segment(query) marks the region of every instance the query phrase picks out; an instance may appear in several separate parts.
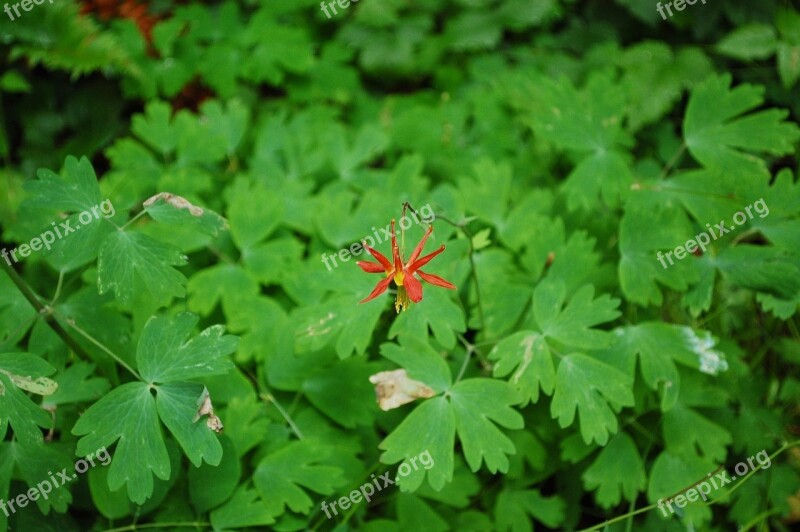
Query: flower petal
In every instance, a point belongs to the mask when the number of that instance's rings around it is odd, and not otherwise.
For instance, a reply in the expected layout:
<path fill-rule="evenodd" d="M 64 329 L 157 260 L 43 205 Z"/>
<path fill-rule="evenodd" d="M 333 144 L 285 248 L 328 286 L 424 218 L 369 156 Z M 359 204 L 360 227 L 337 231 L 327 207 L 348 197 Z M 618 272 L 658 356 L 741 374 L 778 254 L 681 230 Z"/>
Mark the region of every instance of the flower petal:
<path fill-rule="evenodd" d="M 371 300 L 385 292 L 393 279 L 393 277 L 387 277 L 378 283 L 370 294 L 364 299 L 359 303 L 364 303 Z"/>
<path fill-rule="evenodd" d="M 450 289 L 456 289 L 456 286 L 440 277 L 432 274 L 428 274 L 418 270 L 416 273 L 424 280 L 429 283 L 438 286 Z"/>
<path fill-rule="evenodd" d="M 420 281 L 411 275 L 407 274 L 404 279 L 404 286 L 410 299 L 415 303 L 419 303 L 423 298 L 422 289 L 422 285 Z"/>
<path fill-rule="evenodd" d="M 408 264 L 412 264 L 418 258 L 421 253 L 428 238 L 433 230 L 433 225 L 429 226 L 429 227 L 412 254 L 408 260 Z"/>
<path fill-rule="evenodd" d="M 376 250 L 367 245 L 365 241 L 362 241 L 362 246 L 371 254 L 376 258 L 383 267 L 385 272 L 389 272 L 392 271 L 392 265 L 386 257 L 382 254 Z"/>
<path fill-rule="evenodd" d="M 410 263 L 407 267 L 408 272 L 411 274 L 415 273 L 418 269 L 426 264 L 436 256 L 441 253 L 445 250 L 445 245 L 442 245 L 439 249 L 417 260 L 413 263 Z"/>
<path fill-rule="evenodd" d="M 385 273 L 385 267 L 379 264 L 366 261 L 358 261 L 357 264 L 364 272 L 371 273 Z"/>
<path fill-rule="evenodd" d="M 402 271 L 403 268 L 398 245 L 397 243 L 395 229 L 395 221 L 393 218 L 391 221 L 391 238 L 393 259 L 395 271 L 396 272 Z"/>

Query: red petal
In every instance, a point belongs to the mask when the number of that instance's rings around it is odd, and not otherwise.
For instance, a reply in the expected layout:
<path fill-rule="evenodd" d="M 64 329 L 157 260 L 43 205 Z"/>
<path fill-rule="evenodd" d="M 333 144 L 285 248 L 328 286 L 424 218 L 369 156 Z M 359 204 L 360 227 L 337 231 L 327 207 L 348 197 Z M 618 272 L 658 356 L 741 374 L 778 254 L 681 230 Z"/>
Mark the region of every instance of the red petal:
<path fill-rule="evenodd" d="M 445 245 L 442 245 L 439 249 L 419 259 L 415 263 L 409 264 L 407 268 L 408 272 L 412 274 L 416 272 L 418 269 L 426 264 L 436 256 L 441 253 L 445 250 Z"/>
<path fill-rule="evenodd" d="M 391 234 L 392 250 L 394 266 L 396 272 L 402 271 L 403 268 L 398 245 L 397 243 L 395 229 L 395 222 L 394 218 L 391 222 Z"/>
<path fill-rule="evenodd" d="M 456 289 L 456 286 L 440 277 L 436 275 L 431 274 L 427 274 L 423 272 L 418 270 L 416 273 L 424 280 L 429 283 L 438 286 L 450 289 Z"/>
<path fill-rule="evenodd" d="M 384 273 L 386 269 L 382 265 L 370 262 L 364 261 L 358 261 L 357 264 L 364 271 L 368 273 Z"/>
<path fill-rule="evenodd" d="M 369 246 L 364 242 L 362 242 L 362 246 L 371 254 L 376 258 L 383 267 L 385 272 L 389 272 L 392 271 L 392 266 L 388 259 L 382 254 Z"/>
<path fill-rule="evenodd" d="M 433 226 L 429 226 L 426 232 L 412 254 L 408 261 L 408 264 L 412 264 L 420 255 L 429 236 L 433 230 Z"/>
<path fill-rule="evenodd" d="M 409 297 L 414 303 L 419 303 L 423 298 L 422 290 L 422 286 L 421 282 L 408 273 L 404 278 L 403 283 Z"/>
<path fill-rule="evenodd" d="M 364 299 L 359 303 L 363 303 L 371 300 L 385 292 L 393 279 L 393 277 L 387 277 L 379 282 L 370 294 Z"/>

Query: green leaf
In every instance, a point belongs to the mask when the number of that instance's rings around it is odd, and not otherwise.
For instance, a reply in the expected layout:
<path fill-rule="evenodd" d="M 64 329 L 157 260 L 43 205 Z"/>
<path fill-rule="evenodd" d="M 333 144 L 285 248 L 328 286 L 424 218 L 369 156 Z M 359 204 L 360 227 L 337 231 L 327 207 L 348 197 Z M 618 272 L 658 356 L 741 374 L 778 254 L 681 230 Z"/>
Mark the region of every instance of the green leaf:
<path fill-rule="evenodd" d="M 233 494 L 241 478 L 241 464 L 234 445 L 228 437 L 221 435 L 219 441 L 223 452 L 221 461 L 217 466 L 204 464 L 197 468 L 189 468 L 188 477 L 189 495 L 193 505 L 198 512 L 203 513 L 221 504 Z"/>
<path fill-rule="evenodd" d="M 739 286 L 767 293 L 785 299 L 791 299 L 797 297 L 800 292 L 800 265 L 797 254 L 786 252 L 778 248 L 770 246 L 740 245 L 722 251 L 715 262 L 720 271 L 730 282 Z"/>
<path fill-rule="evenodd" d="M 202 270 L 190 278 L 187 288 L 189 293 L 188 306 L 190 310 L 197 312 L 201 315 L 206 316 L 212 312 L 217 304 L 221 301 L 225 309 L 237 304 L 245 298 L 257 296 L 259 292 L 259 284 L 252 274 L 237 265 L 229 264 L 219 264 Z"/>
<path fill-rule="evenodd" d="M 124 304 L 128 304 L 137 288 L 146 290 L 152 300 L 158 300 L 164 297 L 183 297 L 186 277 L 170 266 L 186 265 L 187 260 L 179 250 L 140 233 L 123 231 L 115 231 L 104 240 L 99 254 L 97 272 L 98 291 L 103 294 L 113 289 L 116 298 Z"/>
<path fill-rule="evenodd" d="M 639 492 L 644 491 L 646 484 L 646 475 L 643 462 L 634 442 L 625 432 L 612 437 L 607 446 L 602 449 L 592 464 L 585 471 L 582 476 L 586 490 L 597 490 L 595 497 L 598 503 L 604 508 L 609 509 L 619 504 L 623 496 L 628 501 L 635 501 Z"/>
<path fill-rule="evenodd" d="M 211 512 L 210 519 L 215 530 L 232 530 L 249 527 L 267 526 L 275 523 L 273 510 L 259 494 L 259 492 L 245 485 L 240 485 L 234 494 L 225 504 Z"/>
<path fill-rule="evenodd" d="M 686 352 L 687 337 L 686 331 L 674 325 L 655 322 L 647 322 L 631 327 L 627 327 L 622 330 L 623 341 L 627 343 L 630 350 L 638 353 L 642 375 L 646 384 L 653 390 L 658 390 L 662 398 L 661 403 L 661 410 L 666 411 L 673 407 L 680 393 L 680 378 L 677 368 L 673 362 L 673 358 L 682 362 L 691 361 L 691 355 Z"/>
<path fill-rule="evenodd" d="M 714 462 L 723 462 L 727 454 L 726 448 L 733 440 L 730 432 L 723 427 L 707 419 L 693 410 L 679 405 L 664 414 L 663 423 L 664 438 L 667 450 L 675 455 L 690 456 L 698 449 L 703 457 Z"/>
<path fill-rule="evenodd" d="M 70 448 L 60 442 L 31 445 L 21 442 L 12 442 L 4 445 L 8 445 L 10 452 L 11 463 L 15 464 L 26 484 L 31 488 L 37 487 L 57 471 L 62 471 L 66 468 L 67 475 L 73 479 L 77 476 L 76 473 L 68 474 L 74 470 Z M 42 513 L 48 513 L 51 508 L 60 513 L 66 512 L 72 500 L 68 486 L 62 484 L 52 486 L 54 490 L 45 498 L 40 496 L 36 503 Z"/>
<path fill-rule="evenodd" d="M 633 174 L 624 152 L 614 150 L 610 151 L 599 150 L 581 161 L 570 173 L 564 185 L 564 190 L 567 195 L 569 210 L 580 208 L 587 210 L 593 209 L 598 197 L 602 197 L 607 205 L 616 205 L 628 192 L 633 181 Z"/>
<path fill-rule="evenodd" d="M 375 394 L 374 389 L 368 380 L 370 375 L 376 372 L 379 367 L 375 364 L 367 363 L 363 357 L 352 357 L 345 360 L 339 360 L 332 366 L 320 368 L 303 381 L 302 389 L 308 400 L 322 412 L 338 423 L 347 428 L 354 428 L 358 425 L 368 425 L 372 422 L 377 410 L 374 399 Z M 342 393 L 342 383 L 348 383 L 347 393 Z"/>
<path fill-rule="evenodd" d="M 756 23 L 752 23 L 737 28 L 718 42 L 715 48 L 721 54 L 741 60 L 752 60 L 765 59 L 774 54 L 777 41 L 774 28 L 768 25 Z"/>
<path fill-rule="evenodd" d="M 25 353 L 2 353 L 0 357 L 0 435 L 5 435 L 6 427 L 10 424 L 16 438 L 26 445 L 37 445 L 43 442 L 42 433 L 38 427 L 47 428 L 52 426 L 50 415 L 31 400 L 22 390 L 27 390 L 35 393 L 44 392 L 54 392 L 56 385 L 47 376 L 55 372 L 55 368 L 37 356 Z"/>
<path fill-rule="evenodd" d="M 276 24 L 268 14 L 262 9 L 251 18 L 244 37 L 248 42 L 258 43 L 244 61 L 242 71 L 246 79 L 259 82 L 265 81 L 275 85 L 280 85 L 287 71 L 299 73 L 307 71 L 314 63 L 314 56 L 312 46 L 307 37 L 305 29 Z M 262 37 L 266 34 L 270 35 L 270 42 L 264 42 Z"/>
<path fill-rule="evenodd" d="M 279 226 L 283 217 L 284 206 L 280 196 L 273 194 L 263 184 L 250 182 L 240 177 L 231 186 L 227 188 L 225 196 L 228 206 L 226 213 L 230 224 L 231 235 L 238 248 L 244 251 L 265 239 Z"/>
<path fill-rule="evenodd" d="M 31 196 L 25 202 L 32 206 L 63 210 L 70 214 L 85 211 L 91 211 L 92 207 L 97 207 L 102 201 L 96 175 L 90 161 L 85 156 L 79 160 L 72 156 L 68 156 L 64 163 L 64 175 L 61 176 L 47 169 L 40 169 L 37 173 L 38 179 L 26 182 L 25 188 Z"/>
<path fill-rule="evenodd" d="M 487 228 L 475 234 L 472 239 L 472 246 L 475 251 L 480 250 L 491 245 L 492 241 L 490 237 L 491 233 L 491 229 Z"/>
<path fill-rule="evenodd" d="M 693 89 L 687 108 L 684 123 L 684 137 L 690 153 L 706 168 L 719 170 L 742 179 L 751 179 L 755 176 L 769 177 L 769 172 L 763 159 L 753 153 L 766 153 L 779 156 L 793 153 L 795 144 L 800 136 L 800 129 L 796 124 L 783 121 L 788 112 L 772 108 L 743 116 L 741 115 L 763 104 L 763 88 L 744 84 L 731 89 L 731 76 L 727 74 L 712 77 Z"/>
<path fill-rule="evenodd" d="M 227 102 L 224 111 L 221 104 L 215 100 L 208 100 L 202 104 L 200 108 L 203 114 L 208 121 L 209 128 L 214 131 L 221 132 L 226 141 L 225 146 L 229 155 L 235 153 L 241 142 L 244 136 L 250 121 L 250 109 L 239 100 L 231 100 Z"/>
<path fill-rule="evenodd" d="M 144 115 L 138 114 L 133 116 L 131 128 L 134 134 L 163 156 L 169 156 L 176 149 L 178 138 L 178 131 L 172 119 L 172 110 L 167 103 L 160 101 L 151 101 L 145 107 Z"/>
<path fill-rule="evenodd" d="M 439 514 L 423 499 L 414 495 L 400 492 L 397 496 L 397 513 L 400 530 L 423 530 L 433 532 L 444 532 L 451 529 L 446 520 Z"/>
<path fill-rule="evenodd" d="M 358 299 L 351 295 L 330 298 L 324 303 L 298 307 L 292 317 L 296 327 L 295 333 L 298 352 L 313 351 L 319 350 L 335 339 L 335 349 L 338 356 L 343 359 L 352 355 L 354 351 L 358 354 L 363 354 L 370 344 L 373 332 L 383 311 L 383 307 L 378 304 L 370 304 L 358 305 Z"/>
<path fill-rule="evenodd" d="M 519 331 L 498 343 L 488 355 L 488 359 L 497 361 L 493 368 L 493 377 L 504 377 L 514 372 L 508 382 L 523 396 L 523 405 L 529 401 L 535 403 L 539 401 L 539 387 L 546 395 L 552 395 L 556 376 L 550 349 L 542 335 L 533 331 Z"/>
<path fill-rule="evenodd" d="M 222 231 L 228 228 L 227 221 L 212 210 L 194 205 L 184 198 L 170 193 L 162 192 L 151 197 L 143 202 L 144 208 L 153 219 L 161 223 L 175 225 L 185 225 L 207 235 L 216 236 Z"/>
<path fill-rule="evenodd" d="M 491 379 L 476 378 L 459 381 L 448 393 L 455 416 L 457 432 L 468 464 L 473 471 L 478 471 L 484 459 L 490 473 L 502 472 L 506 473 L 510 464 L 506 455 L 516 454 L 516 450 L 512 442 L 495 424 L 511 429 L 522 429 L 524 425 L 522 416 L 510 406 L 519 403 L 519 398 L 513 388 L 504 382 Z"/>
<path fill-rule="evenodd" d="M 511 192 L 511 181 L 512 175 L 510 166 L 501 163 L 497 164 L 490 160 L 484 159 L 473 164 L 473 173 L 476 177 L 472 181 L 469 186 L 463 188 L 461 192 L 465 200 L 465 204 L 470 212 L 474 213 L 498 227 L 502 226 L 504 220 L 507 216 L 507 208 Z"/>
<path fill-rule="evenodd" d="M 519 396 L 507 383 L 489 379 L 469 379 L 455 384 L 444 396 L 428 399 L 414 409 L 392 433 L 378 446 L 386 451 L 381 457 L 381 462 L 392 463 L 404 459 L 408 460 L 427 451 L 436 465 L 427 473 L 429 485 L 438 491 L 453 477 L 453 448 L 456 431 L 463 447 L 465 456 L 472 470 L 477 471 L 485 459 L 487 468 L 492 472 L 508 470 L 509 464 L 507 456 L 516 452 L 512 442 L 496 425 L 512 429 L 523 428 L 523 420 L 519 413 L 509 406 L 519 403 Z M 426 474 L 425 470 L 413 470 L 398 483 L 405 489 L 412 491 L 420 486 Z"/>
<path fill-rule="evenodd" d="M 9 276 L 4 272 L 0 277 L 0 332 L 0 351 L 13 350 L 17 342 L 23 338 L 36 320 L 37 313 L 20 291 L 16 287 Z"/>
<path fill-rule="evenodd" d="M 230 402 L 224 412 L 225 425 L 229 433 L 237 435 L 233 442 L 237 456 L 241 457 L 264 440 L 269 429 L 269 422 L 264 414 L 263 404 L 258 401 L 254 395 L 245 399 L 234 398 Z M 229 459 L 228 454 L 223 454 L 223 461 Z"/>
<path fill-rule="evenodd" d="M 5 353 L 0 355 L 0 372 L 9 378 L 12 383 L 19 389 L 38 395 L 45 396 L 52 395 L 57 390 L 58 384 L 45 376 L 55 372 L 55 368 L 39 357 L 23 353 Z"/>
<path fill-rule="evenodd" d="M 463 308 L 453 301 L 447 290 L 438 287 L 427 285 L 424 289 L 424 299 L 399 315 L 390 328 L 389 339 L 408 337 L 422 338 L 427 336 L 429 329 L 438 342 L 448 349 L 455 347 L 457 340 L 456 333 L 461 333 L 466 330 L 466 326 Z"/>
<path fill-rule="evenodd" d="M 0 89 L 4 92 L 12 93 L 19 92 L 28 93 L 31 89 L 30 83 L 18 72 L 15 70 L 9 70 L 0 77 Z"/>
<path fill-rule="evenodd" d="M 579 354 L 572 354 L 563 357 L 557 371 L 555 390 L 551 404 L 551 415 L 557 419 L 562 429 L 574 423 L 576 408 L 580 414 L 580 431 L 585 443 L 589 443 L 594 440 L 601 445 L 605 445 L 610 435 L 617 432 L 618 424 L 614 411 L 619 411 L 621 407 L 634 405 L 631 378 L 611 366 L 588 356 Z"/>
<path fill-rule="evenodd" d="M 692 455 L 676 455 L 664 450 L 655 460 L 651 467 L 647 495 L 648 500 L 652 503 L 664 502 L 663 510 L 658 511 L 659 518 L 668 517 L 672 515 L 665 499 L 685 492 L 688 488 L 708 479 L 708 475 L 717 470 L 716 465 L 712 462 L 700 459 Z M 708 506 L 691 503 L 683 509 L 683 514 L 686 518 L 699 525 L 709 521 L 711 517 L 711 510 Z M 678 509 L 673 501 L 672 506 L 673 511 Z"/>
<path fill-rule="evenodd" d="M 672 265 L 659 253 L 685 243 L 689 235 L 696 234 L 685 211 L 673 203 L 657 206 L 651 204 L 655 199 L 645 190 L 632 195 L 629 200 L 622 218 L 619 231 L 620 246 L 619 280 L 622 291 L 627 300 L 644 305 L 661 305 L 664 296 L 659 288 L 659 282 L 674 290 L 684 291 L 699 278 L 692 257 L 677 261 Z M 665 195 L 658 187 L 658 198 Z"/>
<path fill-rule="evenodd" d="M 436 466 L 428 470 L 422 469 L 412 471 L 400 480 L 401 486 L 409 491 L 413 491 L 420 486 L 427 474 L 428 482 L 434 490 L 440 490 L 453 479 L 454 459 L 453 451 L 455 443 L 456 422 L 454 410 L 444 397 L 435 397 L 425 401 L 417 407 L 380 443 L 379 448 L 385 451 L 379 459 L 384 463 L 392 463 L 418 456 L 427 450 Z"/>
<path fill-rule="evenodd" d="M 108 485 L 112 492 L 127 484 L 127 492 L 133 503 L 142 504 L 153 494 L 153 474 L 163 480 L 169 479 L 171 471 L 170 463 L 158 418 L 155 399 L 148 383 L 132 382 L 118 387 L 90 407 L 75 423 L 71 433 L 82 437 L 78 442 L 77 455 L 84 456 L 104 447 L 109 447 L 119 439 L 108 473 Z"/>
<path fill-rule="evenodd" d="M 779 41 L 777 51 L 778 72 L 784 88 L 788 89 L 792 88 L 800 77 L 800 44 L 794 44 L 790 45 Z"/>
<path fill-rule="evenodd" d="M 566 502 L 559 496 L 547 497 L 542 495 L 539 490 L 502 490 L 498 496 L 494 510 L 497 530 L 502 532 L 513 531 L 533 530 L 531 519 L 535 519 L 550 528 L 556 529 L 563 525 L 566 517 Z"/>
<path fill-rule="evenodd" d="M 95 369 L 95 365 L 83 362 L 76 362 L 54 378 L 59 388 L 54 393 L 44 399 L 43 405 L 59 405 L 92 401 L 97 400 L 108 392 L 110 386 L 108 380 L 104 378 L 92 377 Z"/>
<path fill-rule="evenodd" d="M 534 293 L 534 303 L 533 307 L 535 318 L 545 337 L 554 339 L 564 344 L 577 348 L 601 347 L 610 344 L 612 340 L 606 331 L 590 330 L 592 326 L 612 320 L 621 315 L 617 308 L 620 301 L 605 294 L 594 300 L 594 287 L 586 284 L 574 294 L 568 304 L 562 309 L 566 295 L 566 288 L 562 282 L 543 282 L 538 285 Z"/>
<path fill-rule="evenodd" d="M 448 390 L 452 384 L 452 376 L 449 368 L 441 356 L 425 341 L 412 337 L 408 337 L 402 341 L 401 346 L 390 343 L 381 344 L 381 355 L 394 362 L 406 370 L 410 378 L 425 383 L 438 393 Z"/>
<path fill-rule="evenodd" d="M 219 465 L 222 459 L 222 448 L 213 430 L 205 423 L 198 419 L 198 409 L 203 396 L 204 386 L 200 384 L 175 382 L 161 385 L 157 387 L 156 403 L 159 416 L 164 425 L 169 429 L 195 467 L 200 467 L 204 461 L 213 466 Z"/>
<path fill-rule="evenodd" d="M 292 442 L 262 459 L 253 473 L 253 481 L 258 491 L 265 502 L 265 506 L 273 517 L 283 513 L 286 506 L 292 511 L 307 514 L 314 503 L 303 488 L 325 495 L 331 495 L 335 489 L 342 486 L 344 479 L 340 468 L 324 464 L 326 459 L 331 453 L 329 446 L 306 440 Z"/>
<path fill-rule="evenodd" d="M 198 321 L 197 315 L 185 312 L 174 317 L 164 316 L 155 316 L 150 318 L 144 328 L 137 349 L 137 362 L 142 378 L 149 383 L 165 383 L 192 379 L 204 376 L 224 374 L 234 366 L 226 356 L 235 351 L 238 345 L 238 337 L 224 334 L 224 327 L 220 325 L 211 326 L 196 336 L 189 338 Z"/>

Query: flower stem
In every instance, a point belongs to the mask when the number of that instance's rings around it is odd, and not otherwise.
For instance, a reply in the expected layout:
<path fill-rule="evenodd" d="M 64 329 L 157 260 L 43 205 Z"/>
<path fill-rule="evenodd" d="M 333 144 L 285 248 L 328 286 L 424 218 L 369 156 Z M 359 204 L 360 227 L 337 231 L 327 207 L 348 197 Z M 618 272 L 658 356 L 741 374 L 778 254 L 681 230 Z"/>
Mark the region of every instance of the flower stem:
<path fill-rule="evenodd" d="M 441 215 L 437 214 L 436 217 L 449 224 L 457 228 L 462 230 L 467 238 L 469 247 L 469 259 L 471 267 L 471 275 L 474 281 L 475 287 L 478 312 L 481 325 L 481 329 L 485 329 L 485 321 L 482 302 L 480 287 L 474 256 L 475 250 L 473 244 L 473 234 L 467 226 L 467 222 L 464 221 L 457 223 Z"/>

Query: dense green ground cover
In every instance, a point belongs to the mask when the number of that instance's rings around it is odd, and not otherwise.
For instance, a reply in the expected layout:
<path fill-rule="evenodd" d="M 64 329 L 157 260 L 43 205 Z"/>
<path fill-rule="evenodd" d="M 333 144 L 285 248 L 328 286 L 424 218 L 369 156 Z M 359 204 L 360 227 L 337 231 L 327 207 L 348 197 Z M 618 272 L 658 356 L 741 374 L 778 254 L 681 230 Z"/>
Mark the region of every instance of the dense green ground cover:
<path fill-rule="evenodd" d="M 363 0 L 322 5 L 315 0 L 29 2 L 0 15 L 0 224 L 0 530 L 268 529 L 273 530 L 572 530 L 609 524 L 607 530 L 788 530 L 800 520 L 800 372 L 800 187 L 796 154 L 800 137 L 800 13 L 787 1 L 674 1 L 604 0 Z M 368 275 L 355 264 L 365 258 L 361 238 L 391 258 L 389 223 L 395 219 L 405 276 Z M 433 228 L 421 255 L 446 247 L 416 275 L 414 246 Z M 360 305 L 382 278 L 389 290 Z"/>

